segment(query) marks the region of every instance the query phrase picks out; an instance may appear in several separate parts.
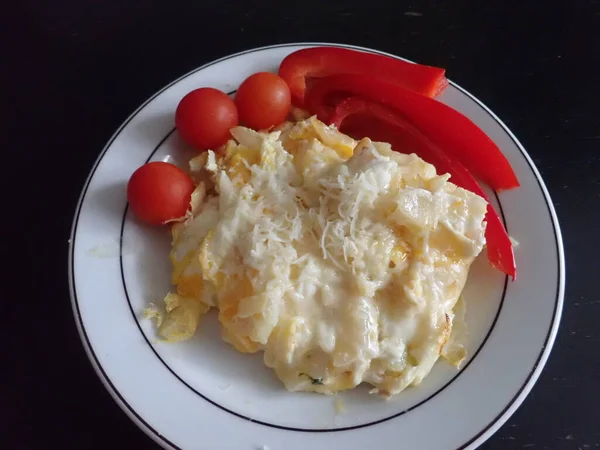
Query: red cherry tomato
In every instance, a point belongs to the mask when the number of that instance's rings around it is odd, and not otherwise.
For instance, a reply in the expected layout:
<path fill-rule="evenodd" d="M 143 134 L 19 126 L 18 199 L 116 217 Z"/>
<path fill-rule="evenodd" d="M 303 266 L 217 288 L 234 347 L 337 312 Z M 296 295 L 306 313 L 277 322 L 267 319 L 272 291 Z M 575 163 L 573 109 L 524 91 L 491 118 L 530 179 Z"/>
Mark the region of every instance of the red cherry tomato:
<path fill-rule="evenodd" d="M 256 130 L 266 129 L 281 124 L 286 118 L 291 106 L 291 97 L 290 90 L 286 82 L 282 78 L 275 74 L 266 72 L 261 72 L 252 75 L 245 80 L 238 89 L 235 100 L 238 110 L 240 121 L 247 126 Z"/>
<path fill-rule="evenodd" d="M 189 144 L 198 150 L 214 149 L 226 143 L 231 137 L 229 129 L 238 125 L 238 114 L 234 101 L 224 93 L 216 89 L 210 88 L 201 88 L 190 92 L 181 100 L 176 110 L 175 121 L 178 131 L 183 139 Z"/>
<path fill-rule="evenodd" d="M 163 162 L 151 162 L 139 168 L 134 172 L 129 180 L 127 188 L 127 198 L 132 211 L 140 220 L 153 225 L 159 225 L 169 220 L 184 216 L 190 205 L 191 195 L 195 188 L 193 180 L 183 171 L 174 165 Z"/>

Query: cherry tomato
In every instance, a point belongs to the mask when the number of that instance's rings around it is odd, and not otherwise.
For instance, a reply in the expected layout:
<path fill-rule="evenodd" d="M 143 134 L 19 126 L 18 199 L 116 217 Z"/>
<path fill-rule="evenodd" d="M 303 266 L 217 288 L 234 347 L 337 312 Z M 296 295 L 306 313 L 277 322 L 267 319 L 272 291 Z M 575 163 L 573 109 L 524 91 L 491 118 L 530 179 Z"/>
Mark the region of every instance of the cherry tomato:
<path fill-rule="evenodd" d="M 285 120 L 291 105 L 291 97 L 290 90 L 286 82 L 282 78 L 275 74 L 266 72 L 261 72 L 252 75 L 245 80 L 238 89 L 235 100 L 238 110 L 240 121 L 247 126 L 256 130 L 266 129 L 280 124 Z"/>
<path fill-rule="evenodd" d="M 150 162 L 139 168 L 132 174 L 127 186 L 127 198 L 132 211 L 140 220 L 153 225 L 159 225 L 169 220 L 184 216 L 190 205 L 191 195 L 195 188 L 193 180 L 182 170 L 171 164 L 163 162 Z"/>
<path fill-rule="evenodd" d="M 176 110 L 175 121 L 178 131 L 183 139 L 189 144 L 198 150 L 214 149 L 226 143 L 231 137 L 229 129 L 238 125 L 238 113 L 233 100 L 224 93 L 216 89 L 210 88 L 201 88 L 190 92 L 181 100 Z"/>

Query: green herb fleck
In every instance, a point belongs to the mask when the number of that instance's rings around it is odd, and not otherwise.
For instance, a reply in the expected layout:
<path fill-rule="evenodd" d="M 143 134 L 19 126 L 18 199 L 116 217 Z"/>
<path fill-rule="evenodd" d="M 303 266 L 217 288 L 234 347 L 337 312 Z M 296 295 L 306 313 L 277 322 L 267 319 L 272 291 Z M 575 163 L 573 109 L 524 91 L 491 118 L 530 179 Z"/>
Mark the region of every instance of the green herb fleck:
<path fill-rule="evenodd" d="M 412 355 L 408 355 L 407 360 L 410 365 L 415 367 L 419 365 L 417 358 Z"/>
<path fill-rule="evenodd" d="M 308 377 L 313 385 L 323 385 L 323 379 L 321 378 L 314 378 L 309 375 L 305 373 L 300 373 L 299 376 L 305 375 L 304 376 Z"/>

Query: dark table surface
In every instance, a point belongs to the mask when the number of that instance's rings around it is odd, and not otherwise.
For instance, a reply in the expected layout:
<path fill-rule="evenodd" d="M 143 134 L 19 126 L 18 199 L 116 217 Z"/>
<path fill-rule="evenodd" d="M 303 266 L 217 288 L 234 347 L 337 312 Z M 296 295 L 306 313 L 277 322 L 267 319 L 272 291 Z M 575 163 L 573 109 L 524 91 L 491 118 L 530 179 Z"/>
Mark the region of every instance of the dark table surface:
<path fill-rule="evenodd" d="M 349 43 L 378 49 L 447 69 L 448 76 L 485 102 L 516 134 L 535 161 L 549 188 L 563 230 L 568 274 L 563 319 L 552 355 L 537 385 L 514 416 L 482 448 L 532 449 L 600 449 L 600 297 L 598 293 L 600 238 L 600 1 L 391 1 L 386 4 L 374 0 L 334 2 L 319 6 L 313 1 L 265 3 L 240 1 L 45 1 L 22 0 L 3 7 L 0 30 L 2 46 L 2 113 L 5 139 L 3 151 L 4 221 L 4 259 L 9 261 L 9 277 L 4 277 L 0 311 L 9 345 L 4 347 L 1 402 L 4 415 L 0 444 L 3 448 L 156 448 L 155 444 L 134 426 L 106 392 L 87 359 L 73 321 L 67 283 L 67 245 L 73 212 L 81 189 L 97 155 L 121 122 L 144 100 L 173 79 L 206 62 L 240 50 L 282 42 L 319 41 Z"/>

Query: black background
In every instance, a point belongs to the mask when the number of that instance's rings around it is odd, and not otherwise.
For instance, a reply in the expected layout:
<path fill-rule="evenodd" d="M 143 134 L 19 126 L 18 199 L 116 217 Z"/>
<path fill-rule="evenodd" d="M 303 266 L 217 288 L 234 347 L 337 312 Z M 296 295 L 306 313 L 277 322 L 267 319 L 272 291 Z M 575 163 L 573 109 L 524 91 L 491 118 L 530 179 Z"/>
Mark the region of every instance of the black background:
<path fill-rule="evenodd" d="M 600 1 L 440 1 L 406 2 L 350 1 L 322 4 L 312 1 L 283 2 L 215 1 L 37 1 L 3 6 L 0 18 L 3 148 L 2 183 L 4 260 L 10 271 L 3 278 L 0 308 L 5 340 L 1 373 L 3 419 L 0 446 L 7 448 L 156 448 L 155 444 L 131 423 L 105 390 L 87 360 L 72 318 L 67 279 L 67 256 L 70 227 L 79 193 L 97 155 L 121 122 L 147 98 L 175 78 L 211 60 L 252 47 L 295 41 L 326 41 L 361 45 L 393 53 L 421 62 L 447 68 L 448 76 L 486 103 L 509 126 L 532 156 L 549 188 L 563 230 L 568 272 L 564 314 L 555 347 L 541 378 L 518 412 L 482 447 L 486 449 L 600 449 L 600 298 L 598 294 L 600 203 Z"/>

